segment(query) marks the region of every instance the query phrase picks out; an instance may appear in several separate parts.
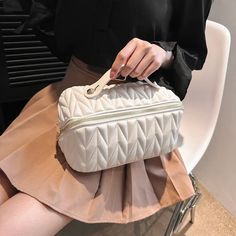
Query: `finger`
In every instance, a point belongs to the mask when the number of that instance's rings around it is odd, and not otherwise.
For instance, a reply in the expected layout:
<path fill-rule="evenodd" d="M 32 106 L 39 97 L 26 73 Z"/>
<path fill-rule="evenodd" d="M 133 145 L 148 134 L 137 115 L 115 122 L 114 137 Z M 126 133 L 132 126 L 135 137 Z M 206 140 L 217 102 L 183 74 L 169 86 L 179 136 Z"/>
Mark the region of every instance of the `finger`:
<path fill-rule="evenodd" d="M 153 61 L 144 71 L 138 78 L 139 79 L 143 80 L 145 78 L 149 76 L 158 69 L 159 69 L 160 65 L 161 64 L 156 61 Z"/>
<path fill-rule="evenodd" d="M 121 75 L 125 77 L 126 76 L 130 75 L 137 66 L 142 60 L 144 57 L 146 53 L 142 48 L 137 49 L 139 48 L 137 47 L 136 49 L 130 57 L 126 63 L 124 67 L 121 72 Z"/>
<path fill-rule="evenodd" d="M 137 77 L 141 76 L 142 74 L 145 70 L 154 60 L 152 55 L 148 54 L 146 54 L 142 59 L 140 62 L 135 68 L 129 75 L 129 76 L 134 78 Z"/>
<path fill-rule="evenodd" d="M 125 64 L 136 48 L 137 46 L 137 44 L 135 40 L 132 40 L 127 43 L 127 44 L 117 55 L 113 64 L 112 65 L 110 75 L 111 79 L 117 78 L 116 77 L 120 71 L 121 66 Z"/>

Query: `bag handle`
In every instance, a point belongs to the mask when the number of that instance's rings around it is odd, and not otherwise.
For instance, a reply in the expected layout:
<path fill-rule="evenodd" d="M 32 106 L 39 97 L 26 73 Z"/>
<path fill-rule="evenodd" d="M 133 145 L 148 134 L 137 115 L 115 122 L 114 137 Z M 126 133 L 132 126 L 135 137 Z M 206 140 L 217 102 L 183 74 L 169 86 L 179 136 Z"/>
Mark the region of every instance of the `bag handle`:
<path fill-rule="evenodd" d="M 84 95 L 89 98 L 92 98 L 100 94 L 100 93 L 103 89 L 106 84 L 111 80 L 110 75 L 110 73 L 111 69 L 109 69 L 99 80 L 94 83 L 90 85 L 86 86 L 85 94 Z M 159 89 L 160 87 L 156 82 L 152 82 L 146 77 L 144 80 L 150 85 L 154 87 L 155 88 Z M 123 80 L 126 80 L 126 76 L 125 79 Z M 117 80 L 119 80 L 118 78 Z"/>

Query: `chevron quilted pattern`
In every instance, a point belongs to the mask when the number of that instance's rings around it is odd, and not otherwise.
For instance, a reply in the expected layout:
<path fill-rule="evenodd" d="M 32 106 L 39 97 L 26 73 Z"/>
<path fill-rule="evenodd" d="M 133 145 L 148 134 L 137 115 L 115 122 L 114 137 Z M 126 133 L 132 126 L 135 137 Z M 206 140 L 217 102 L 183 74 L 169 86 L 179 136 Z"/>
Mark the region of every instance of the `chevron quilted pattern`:
<path fill-rule="evenodd" d="M 71 118 L 76 119 L 84 118 L 92 116 L 95 118 L 92 124 L 76 127 L 71 126 L 60 134 L 58 142 L 64 154 L 67 161 L 72 168 L 78 171 L 85 172 L 91 172 L 110 168 L 140 160 L 149 158 L 170 152 L 181 144 L 181 139 L 179 133 L 179 127 L 183 111 L 182 106 L 173 107 L 173 104 L 181 104 L 179 98 L 171 91 L 163 87 L 157 89 L 147 84 L 140 82 L 135 83 L 125 83 L 113 85 L 106 85 L 101 94 L 94 98 L 89 99 L 83 95 L 87 86 L 76 86 L 64 90 L 59 99 L 58 109 L 60 125 L 64 126 Z M 172 104 L 172 109 L 167 109 L 161 112 L 142 113 L 142 108 L 147 106 L 156 108 L 163 104 Z M 124 119 L 117 119 L 113 111 L 125 110 L 131 110 L 129 117 Z M 96 122 L 96 115 L 103 113 L 109 113 L 110 120 L 104 122 Z M 136 116 L 132 115 L 132 112 L 139 108 L 140 115 Z"/>

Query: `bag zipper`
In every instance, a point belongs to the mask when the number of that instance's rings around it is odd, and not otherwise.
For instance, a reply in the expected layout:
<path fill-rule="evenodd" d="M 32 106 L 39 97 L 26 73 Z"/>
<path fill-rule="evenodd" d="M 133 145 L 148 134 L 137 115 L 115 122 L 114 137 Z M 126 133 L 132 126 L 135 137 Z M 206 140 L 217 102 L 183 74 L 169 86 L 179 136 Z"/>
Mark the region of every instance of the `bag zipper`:
<path fill-rule="evenodd" d="M 170 102 L 165 102 L 156 104 L 157 106 L 154 104 L 136 107 L 137 108 L 128 108 L 115 110 L 111 110 L 104 112 L 99 112 L 95 114 L 85 116 L 80 118 L 76 117 L 73 117 L 66 121 L 66 122 L 60 129 L 60 133 L 59 137 L 67 130 L 75 128 L 79 128 L 96 124 L 103 123 L 108 121 L 109 122 L 127 119 L 131 118 L 135 118 L 147 115 L 156 114 L 163 112 L 166 112 L 178 110 L 182 110 L 184 109 L 181 101 L 172 101 Z"/>

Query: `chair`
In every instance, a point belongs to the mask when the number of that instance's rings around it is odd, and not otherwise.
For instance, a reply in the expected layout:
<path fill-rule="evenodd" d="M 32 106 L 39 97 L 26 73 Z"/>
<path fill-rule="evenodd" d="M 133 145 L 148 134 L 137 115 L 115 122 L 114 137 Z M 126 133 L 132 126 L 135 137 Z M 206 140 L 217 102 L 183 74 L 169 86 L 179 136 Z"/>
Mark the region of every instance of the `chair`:
<path fill-rule="evenodd" d="M 186 97 L 184 100 L 185 111 L 181 125 L 181 132 L 184 137 L 184 144 L 180 149 L 181 154 L 196 191 L 196 194 L 191 198 L 185 201 L 176 204 L 167 228 L 165 232 L 165 236 L 170 236 L 177 232 L 181 226 L 184 218 L 186 217 L 187 213 L 191 212 L 191 223 L 194 223 L 194 212 L 197 202 L 201 195 L 198 190 L 196 181 L 191 172 L 203 156 L 203 155 L 207 148 L 212 137 L 218 117 L 222 99 L 228 61 L 231 38 L 230 33 L 226 27 L 218 23 L 208 20 L 207 19 L 206 30 L 206 37 L 208 49 L 208 54 L 203 69 L 199 71 L 193 71 L 193 77 Z M 79 228 L 82 232 L 89 231 L 84 225 L 77 222 L 73 222 L 76 223 L 69 228 L 70 235 L 74 235 L 73 232 L 77 232 Z M 136 231 L 139 229 L 139 222 L 135 222 Z M 69 235 L 65 232 L 61 232 L 60 236 L 65 235 Z M 93 231 L 99 231 L 97 224 Z M 141 232 L 135 232 L 139 235 Z M 105 227 L 106 224 L 100 227 Z"/>
<path fill-rule="evenodd" d="M 207 19 L 206 30 L 206 37 L 208 49 L 208 54 L 202 70 L 198 71 L 193 71 L 193 77 L 186 97 L 184 100 L 184 105 L 185 109 L 180 131 L 184 137 L 184 145 L 179 149 L 188 172 L 190 175 L 194 168 L 203 156 L 209 144 L 214 132 L 220 109 L 223 93 L 229 56 L 231 40 L 230 31 L 224 26 L 218 23 L 208 20 Z M 200 196 L 199 193 L 186 203 L 179 203 L 176 207 L 168 228 L 166 232 L 166 236 L 172 235 L 178 227 L 177 226 L 185 214 L 186 210 L 192 208 L 192 224 L 194 220 L 194 211 L 196 203 Z M 186 204 L 190 206 L 186 208 Z"/>
<path fill-rule="evenodd" d="M 210 142 L 215 128 L 219 113 L 222 99 L 230 49 L 231 38 L 230 33 L 226 27 L 218 23 L 208 20 L 207 19 L 206 30 L 206 37 L 208 49 L 208 54 L 203 69 L 199 71 L 193 71 L 193 77 L 186 97 L 184 100 L 184 105 L 185 109 L 183 119 L 181 125 L 181 132 L 184 137 L 184 145 L 179 149 L 180 151 L 188 173 L 193 181 L 196 191 L 196 195 L 186 201 L 178 203 L 175 208 L 165 234 L 165 236 L 170 236 L 177 232 L 182 221 L 189 211 L 191 211 L 191 222 L 194 223 L 194 212 L 196 204 L 201 195 L 198 191 L 195 179 L 191 173 L 194 168 L 203 156 Z"/>

